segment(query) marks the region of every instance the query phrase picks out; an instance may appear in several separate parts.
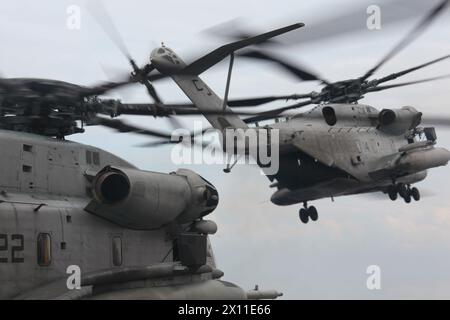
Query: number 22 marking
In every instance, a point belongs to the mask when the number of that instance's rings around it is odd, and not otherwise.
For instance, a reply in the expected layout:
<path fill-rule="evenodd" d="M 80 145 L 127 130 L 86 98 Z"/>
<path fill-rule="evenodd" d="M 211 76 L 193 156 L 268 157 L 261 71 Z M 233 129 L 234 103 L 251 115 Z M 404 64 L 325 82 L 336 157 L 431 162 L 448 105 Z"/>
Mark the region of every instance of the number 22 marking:
<path fill-rule="evenodd" d="M 21 257 L 17 257 L 17 253 L 22 252 L 24 249 L 24 236 L 20 234 L 12 234 L 11 237 L 11 242 L 17 241 L 20 243 L 17 245 L 12 245 L 11 248 L 11 262 L 14 263 L 23 263 L 25 259 Z M 0 234 L 0 253 L 3 251 L 8 251 L 8 236 L 5 234 Z M 6 257 L 0 257 L 0 263 L 8 263 L 8 258 Z"/>

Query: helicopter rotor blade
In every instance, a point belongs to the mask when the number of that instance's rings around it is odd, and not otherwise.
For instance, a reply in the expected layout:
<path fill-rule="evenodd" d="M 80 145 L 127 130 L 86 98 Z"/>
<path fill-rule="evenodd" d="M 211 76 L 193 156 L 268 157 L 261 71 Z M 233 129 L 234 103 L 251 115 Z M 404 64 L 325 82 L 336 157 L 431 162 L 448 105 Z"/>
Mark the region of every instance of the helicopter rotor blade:
<path fill-rule="evenodd" d="M 156 90 L 150 81 L 150 77 L 149 75 L 155 68 L 151 63 L 142 68 L 139 67 L 131 55 L 124 41 L 113 20 L 101 0 L 93 0 L 88 2 L 88 7 L 91 14 L 106 34 L 127 59 L 133 69 L 133 73 L 131 79 L 136 82 L 139 82 L 145 86 L 148 94 L 157 104 L 163 104 L 163 103 Z"/>
<path fill-rule="evenodd" d="M 328 82 L 317 75 L 313 73 L 302 68 L 298 67 L 293 64 L 288 62 L 284 59 L 276 56 L 274 54 L 261 51 L 249 50 L 244 52 L 237 54 L 239 56 L 251 58 L 270 62 L 274 63 L 281 67 L 292 75 L 298 79 L 302 81 L 320 81 L 328 84 Z"/>
<path fill-rule="evenodd" d="M 129 80 L 125 80 L 127 81 L 115 82 L 108 82 L 94 86 L 90 87 L 85 87 L 80 93 L 80 97 L 96 96 L 104 94 L 107 92 L 120 87 L 132 84 L 133 82 Z"/>
<path fill-rule="evenodd" d="M 277 41 L 266 42 L 257 46 L 273 47 L 278 48 L 282 47 L 303 46 L 310 44 L 317 44 L 321 45 L 325 44 L 328 40 L 350 35 L 369 36 L 374 32 L 367 27 L 368 9 L 369 5 L 377 5 L 382 11 L 382 17 L 383 29 L 391 27 L 409 20 L 418 18 L 421 12 L 425 12 L 432 6 L 436 4 L 439 0 L 430 0 L 426 1 L 420 0 L 384 0 L 370 1 L 356 1 L 352 6 L 340 14 L 332 15 L 328 18 L 320 20 L 310 18 L 305 16 L 305 20 L 307 27 L 307 32 L 303 32 L 283 35 L 276 39 Z M 238 19 L 234 19 L 209 28 L 205 32 L 214 36 L 224 37 L 235 40 L 245 38 L 257 33 L 247 28 L 240 23 L 245 19 Z"/>
<path fill-rule="evenodd" d="M 145 79 L 143 82 L 145 86 L 150 97 L 154 100 L 156 104 L 158 104 L 162 105 L 163 103 L 161 99 L 157 93 L 156 90 L 149 80 Z"/>
<path fill-rule="evenodd" d="M 203 149 L 210 145 L 210 142 L 206 141 L 202 141 L 200 144 L 197 140 L 195 140 L 197 137 L 209 132 L 210 134 L 210 130 L 218 130 L 211 127 L 206 128 L 200 131 L 194 131 L 189 133 L 191 134 L 180 137 L 180 139 L 167 139 L 155 141 L 150 142 L 139 145 L 139 147 L 157 147 L 166 145 L 182 143 L 186 146 L 191 146 L 192 144 L 201 146 L 202 150 Z M 186 145 L 186 141 L 190 141 L 190 145 Z"/>
<path fill-rule="evenodd" d="M 289 110 L 300 108 L 310 105 L 314 103 L 312 100 L 308 100 L 296 104 L 285 107 L 284 107 L 263 112 L 260 113 L 255 116 L 248 118 L 247 118 L 243 121 L 247 123 L 252 123 L 266 120 L 270 120 L 275 118 L 279 118 L 281 113 L 282 113 Z"/>
<path fill-rule="evenodd" d="M 134 61 L 121 35 L 103 3 L 101 0 L 90 0 L 87 4 L 87 8 L 91 15 L 110 39 L 124 56 L 126 57 L 129 62 Z"/>
<path fill-rule="evenodd" d="M 382 78 L 376 80 L 377 84 L 382 83 L 396 79 L 412 72 L 416 71 L 434 64 L 450 58 L 450 55 L 447 55 L 431 61 L 412 68 L 407 69 L 403 71 L 392 74 Z"/>
<path fill-rule="evenodd" d="M 396 55 L 404 48 L 412 42 L 429 27 L 444 10 L 449 6 L 450 0 L 443 0 L 429 12 L 399 43 L 372 68 L 361 77 L 360 80 L 366 80 L 372 76 L 377 70 Z"/>
<path fill-rule="evenodd" d="M 279 100 L 296 100 L 308 98 L 311 98 L 311 94 L 299 94 L 301 95 L 293 94 L 295 95 L 281 96 L 275 96 L 259 97 L 243 99 L 229 100 L 227 104 L 231 107 L 247 107 L 256 106 L 260 105 Z"/>
<path fill-rule="evenodd" d="M 91 120 L 92 125 L 99 125 L 107 127 L 115 130 L 121 133 L 135 133 L 160 138 L 171 139 L 171 134 L 167 133 L 161 131 L 141 128 L 128 124 L 120 120 L 114 119 L 115 120 L 94 116 Z"/>
<path fill-rule="evenodd" d="M 151 82 L 159 81 L 160 80 L 166 79 L 170 76 L 166 75 L 165 75 L 158 73 L 155 74 L 146 76 L 148 77 L 146 78 Z"/>
<path fill-rule="evenodd" d="M 441 76 L 430 78 L 413 81 L 395 84 L 392 85 L 378 86 L 372 88 L 368 88 L 365 92 L 375 92 L 387 90 L 389 89 L 402 87 L 407 86 L 424 83 L 450 78 L 450 75 L 445 75 Z"/>
<path fill-rule="evenodd" d="M 117 109 L 117 115 L 131 115 L 150 116 L 159 117 L 182 116 L 212 115 L 231 115 L 252 116 L 257 115 L 260 113 L 251 112 L 229 111 L 217 110 L 203 111 L 198 109 L 193 105 L 185 104 L 187 105 L 167 105 L 159 106 L 156 104 L 132 104 L 122 103 Z"/>

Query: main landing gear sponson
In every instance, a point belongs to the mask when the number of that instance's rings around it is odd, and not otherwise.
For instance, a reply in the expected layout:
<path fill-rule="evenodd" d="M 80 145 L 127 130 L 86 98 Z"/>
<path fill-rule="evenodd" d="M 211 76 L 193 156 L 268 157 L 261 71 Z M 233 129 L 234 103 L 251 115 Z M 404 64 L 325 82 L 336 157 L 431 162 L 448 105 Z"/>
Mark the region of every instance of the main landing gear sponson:
<path fill-rule="evenodd" d="M 411 203 L 411 202 L 413 198 L 416 202 L 420 200 L 420 193 L 418 189 L 414 187 L 412 189 L 410 185 L 406 185 L 402 183 L 398 183 L 400 184 L 393 185 L 388 188 L 388 192 L 389 198 L 393 201 L 397 200 L 399 196 L 403 198 L 406 203 Z"/>
<path fill-rule="evenodd" d="M 318 219 L 318 213 L 317 209 L 313 206 L 308 207 L 306 201 L 304 204 L 304 208 L 301 208 L 299 212 L 299 217 L 301 221 L 306 225 L 309 221 L 310 218 L 313 221 L 317 221 Z"/>

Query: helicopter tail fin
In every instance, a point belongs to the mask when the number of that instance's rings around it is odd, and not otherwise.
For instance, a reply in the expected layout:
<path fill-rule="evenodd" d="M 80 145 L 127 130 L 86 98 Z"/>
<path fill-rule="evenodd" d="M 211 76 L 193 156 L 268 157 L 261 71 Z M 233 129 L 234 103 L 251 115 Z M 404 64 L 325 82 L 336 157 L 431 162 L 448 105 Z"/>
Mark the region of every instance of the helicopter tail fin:
<path fill-rule="evenodd" d="M 228 128 L 236 129 L 239 128 L 244 129 L 248 127 L 246 123 L 227 106 L 224 106 L 224 101 L 202 80 L 198 76 L 180 75 L 175 75 L 171 77 L 199 110 L 204 113 L 205 118 L 210 122 L 213 127 L 221 131 L 223 131 Z"/>
<path fill-rule="evenodd" d="M 213 127 L 222 131 L 227 128 L 238 129 L 244 129 L 248 127 L 246 123 L 235 114 L 232 111 L 227 105 L 228 95 L 235 52 L 248 46 L 261 43 L 279 35 L 295 30 L 304 26 L 304 23 L 298 23 L 251 37 L 240 40 L 224 45 L 200 58 L 188 65 L 180 64 L 176 65 L 176 70 L 172 68 L 171 77 L 195 105 L 204 115 Z M 230 67 L 228 75 L 226 92 L 224 100 L 218 97 L 199 77 L 200 74 L 217 64 L 230 55 Z M 152 61 L 157 69 L 164 69 L 160 66 L 167 66 L 167 60 L 173 60 L 174 57 L 181 61 L 170 49 L 171 57 L 158 60 L 157 55 L 160 50 L 156 50 Z M 161 52 L 166 51 L 162 48 Z"/>

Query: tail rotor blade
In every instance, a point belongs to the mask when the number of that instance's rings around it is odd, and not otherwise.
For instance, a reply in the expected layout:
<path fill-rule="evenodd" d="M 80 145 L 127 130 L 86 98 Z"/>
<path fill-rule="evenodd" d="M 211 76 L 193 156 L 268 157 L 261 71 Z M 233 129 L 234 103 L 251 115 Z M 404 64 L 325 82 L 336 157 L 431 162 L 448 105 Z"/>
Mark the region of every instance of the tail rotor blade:
<path fill-rule="evenodd" d="M 96 22 L 98 23 L 105 33 L 127 59 L 131 63 L 133 60 L 125 43 L 114 22 L 108 12 L 106 8 L 101 0 L 90 0 L 87 4 L 88 10 Z"/>

